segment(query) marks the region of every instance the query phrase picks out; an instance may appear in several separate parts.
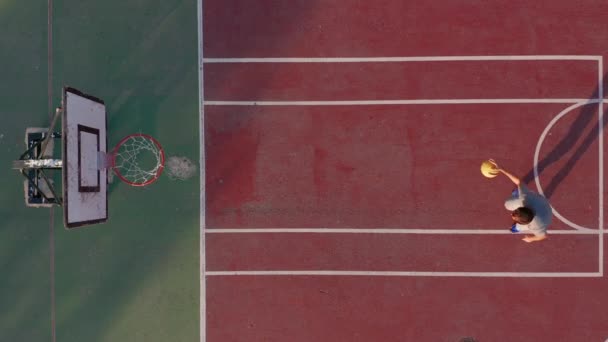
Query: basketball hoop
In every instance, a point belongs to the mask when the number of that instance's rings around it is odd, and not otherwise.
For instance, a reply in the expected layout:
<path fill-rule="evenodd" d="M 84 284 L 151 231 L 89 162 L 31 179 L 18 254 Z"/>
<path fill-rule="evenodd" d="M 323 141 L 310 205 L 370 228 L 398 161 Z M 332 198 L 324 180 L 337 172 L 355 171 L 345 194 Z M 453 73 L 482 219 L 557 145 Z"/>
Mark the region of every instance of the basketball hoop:
<path fill-rule="evenodd" d="M 135 187 L 144 187 L 157 181 L 162 174 L 166 173 L 169 179 L 188 180 L 195 176 L 197 165 L 185 156 L 171 156 L 167 158 L 161 145 L 155 138 L 143 133 L 130 134 L 119 141 L 113 149 L 108 148 L 108 123 L 105 102 L 97 97 L 67 86 L 62 89 L 61 107 L 56 108 L 50 127 L 28 127 L 25 131 L 25 151 L 12 163 L 12 168 L 17 170 L 25 179 L 23 183 L 25 206 L 37 208 L 59 206 L 63 207 L 64 226 L 68 229 L 107 222 L 109 217 L 108 208 L 109 187 L 114 175 L 123 182 Z M 61 121 L 61 132 L 54 131 Z"/>
<path fill-rule="evenodd" d="M 165 156 L 162 147 L 158 141 L 147 134 L 137 133 L 125 137 L 115 146 L 111 153 L 111 163 L 114 173 L 124 182 L 132 186 L 137 186 L 142 187 L 150 184 L 158 180 L 164 169 Z"/>

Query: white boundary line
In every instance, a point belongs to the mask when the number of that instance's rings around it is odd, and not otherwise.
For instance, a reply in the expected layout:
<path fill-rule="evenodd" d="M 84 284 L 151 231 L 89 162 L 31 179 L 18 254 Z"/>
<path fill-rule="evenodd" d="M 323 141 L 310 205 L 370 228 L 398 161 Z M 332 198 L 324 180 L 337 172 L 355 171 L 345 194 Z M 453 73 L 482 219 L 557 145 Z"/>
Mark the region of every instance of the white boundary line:
<path fill-rule="evenodd" d="M 599 221 L 598 225 L 599 231 L 599 273 L 603 276 L 604 268 L 604 231 L 603 227 L 604 223 L 604 197 L 603 193 L 604 189 L 604 177 L 603 154 L 603 116 L 604 112 L 603 108 L 604 104 L 603 79 L 603 59 L 601 56 L 598 60 L 598 132 L 599 154 Z"/>
<path fill-rule="evenodd" d="M 205 232 L 206 222 L 206 185 L 205 181 L 206 177 L 205 136 L 204 88 L 203 57 L 203 17 L 202 13 L 203 9 L 203 0 L 197 0 L 198 56 L 198 71 L 199 115 L 199 166 L 200 190 L 199 209 L 200 213 L 199 222 L 199 334 L 200 342 L 206 342 L 206 236 Z"/>
<path fill-rule="evenodd" d="M 504 56 L 428 56 L 406 57 L 335 57 L 319 58 L 297 57 L 293 58 L 289 57 L 267 58 L 203 58 L 204 63 L 356 63 L 379 62 L 423 62 L 446 61 L 521 61 L 525 60 L 529 61 L 540 60 L 584 60 L 597 61 L 602 56 L 594 55 L 506 55 Z"/>
<path fill-rule="evenodd" d="M 515 235 L 506 228 L 493 230 L 485 229 L 402 229 L 380 228 L 219 228 L 215 229 L 209 228 L 205 230 L 205 234 L 260 234 L 277 233 L 316 234 L 420 234 L 443 235 Z M 566 235 L 597 235 L 601 233 L 597 230 L 551 230 L 549 234 Z"/>
<path fill-rule="evenodd" d="M 530 278 L 579 278 L 600 277 L 603 275 L 598 272 L 433 272 L 401 271 L 347 271 L 329 270 L 325 271 L 303 270 L 292 270 L 290 271 L 207 271 L 207 276 L 360 276 L 407 277 L 507 277 Z"/>
<path fill-rule="evenodd" d="M 204 101 L 204 105 L 211 106 L 271 106 L 319 106 L 346 105 L 350 106 L 355 105 L 408 105 L 451 104 L 520 104 L 543 103 L 570 104 L 584 102 L 590 100 L 583 98 L 553 98 L 537 99 L 515 98 L 513 99 L 412 99 L 408 100 L 404 99 L 388 100 L 356 100 L 334 101 Z"/>
<path fill-rule="evenodd" d="M 55 342 L 57 333 L 56 330 L 57 326 L 56 321 L 56 301 L 55 288 L 56 284 L 55 277 L 55 269 L 56 265 L 55 256 L 55 241 L 54 237 L 55 233 L 55 209 L 51 206 L 49 213 L 49 264 L 50 270 L 49 279 L 50 295 L 51 341 Z M 47 0 L 47 96 L 47 108 L 50 120 L 52 120 L 54 114 L 53 105 L 53 0 Z"/>

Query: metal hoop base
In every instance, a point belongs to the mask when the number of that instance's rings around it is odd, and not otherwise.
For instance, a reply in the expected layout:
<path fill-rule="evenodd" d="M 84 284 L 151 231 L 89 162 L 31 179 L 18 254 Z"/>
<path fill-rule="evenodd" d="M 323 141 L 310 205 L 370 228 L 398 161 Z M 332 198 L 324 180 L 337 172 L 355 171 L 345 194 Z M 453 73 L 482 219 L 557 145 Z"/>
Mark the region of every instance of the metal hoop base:
<path fill-rule="evenodd" d="M 27 149 L 20 157 L 20 159 L 13 161 L 12 169 L 17 169 L 26 179 L 24 182 L 24 195 L 26 206 L 31 207 L 44 207 L 61 206 L 63 201 L 61 197 L 57 196 L 52 180 L 48 178 L 44 170 L 57 170 L 63 168 L 63 163 L 61 159 L 53 159 L 53 139 L 61 139 L 61 133 L 49 133 L 50 129 L 46 128 L 26 128 L 25 140 Z"/>

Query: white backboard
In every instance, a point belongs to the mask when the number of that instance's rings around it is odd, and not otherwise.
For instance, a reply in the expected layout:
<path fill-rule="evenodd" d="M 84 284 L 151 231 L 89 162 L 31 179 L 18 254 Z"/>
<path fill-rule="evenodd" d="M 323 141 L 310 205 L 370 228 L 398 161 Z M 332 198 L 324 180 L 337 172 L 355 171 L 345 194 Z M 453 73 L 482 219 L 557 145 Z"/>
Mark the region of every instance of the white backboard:
<path fill-rule="evenodd" d="M 93 224 L 102 223 L 108 220 L 107 183 L 108 169 L 100 169 L 99 160 L 100 154 L 105 155 L 107 148 L 107 118 L 105 105 L 102 100 L 83 93 L 73 88 L 65 87 L 63 91 L 62 107 L 63 111 L 62 125 L 63 155 L 63 191 L 64 223 L 67 229 Z"/>

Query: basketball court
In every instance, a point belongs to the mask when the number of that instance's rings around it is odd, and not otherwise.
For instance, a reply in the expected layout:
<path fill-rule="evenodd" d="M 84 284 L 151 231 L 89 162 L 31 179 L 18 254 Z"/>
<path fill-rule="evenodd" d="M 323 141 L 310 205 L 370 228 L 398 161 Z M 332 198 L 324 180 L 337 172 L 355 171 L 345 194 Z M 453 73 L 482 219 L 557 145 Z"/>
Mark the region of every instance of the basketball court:
<path fill-rule="evenodd" d="M 0 133 L 3 159 L 16 170 L 4 170 L 12 185 L 3 197 L 2 253 L 6 275 L 0 305 L 16 309 L 0 315 L 0 340 L 103 341 L 469 341 L 608 341 L 605 216 L 606 58 L 608 54 L 607 5 L 601 1 L 565 2 L 418 3 L 389 0 L 380 3 L 301 1 L 252 3 L 241 0 L 206 0 L 197 2 L 158 3 L 142 8 L 140 4 L 57 3 L 37 8 L 43 15 L 31 17 L 33 30 L 48 34 L 24 62 L 16 54 L 6 57 L 18 82 L 6 92 L 17 101 L 6 101 L 7 130 Z M 484 178 L 479 164 L 490 157 L 550 200 L 554 215 L 547 240 L 528 244 L 510 231 L 511 219 L 503 204 L 515 186 L 506 177 Z M 7 4 L 5 18 L 31 18 L 18 6 Z M 28 94 L 20 90 L 30 82 L 37 84 Z M 24 39 L 28 34 L 15 30 L 12 35 Z"/>

